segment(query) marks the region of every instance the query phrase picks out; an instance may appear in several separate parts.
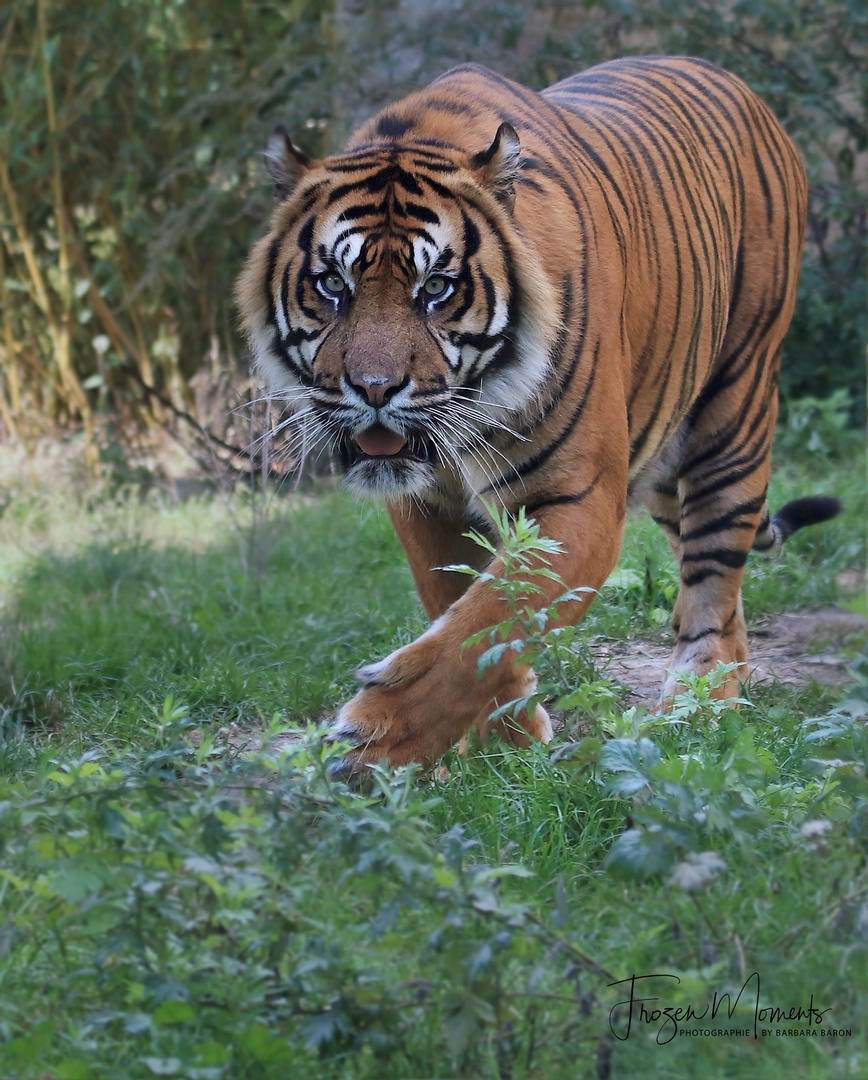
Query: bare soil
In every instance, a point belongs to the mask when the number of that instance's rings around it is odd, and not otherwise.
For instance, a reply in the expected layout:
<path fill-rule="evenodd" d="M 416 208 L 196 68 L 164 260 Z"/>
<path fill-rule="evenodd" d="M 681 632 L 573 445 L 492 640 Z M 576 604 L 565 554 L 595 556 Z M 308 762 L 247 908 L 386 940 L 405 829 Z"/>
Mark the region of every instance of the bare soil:
<path fill-rule="evenodd" d="M 868 619 L 841 608 L 831 606 L 790 614 L 780 614 L 761 618 L 749 627 L 750 656 L 749 661 L 751 683 L 778 682 L 795 686 L 805 686 L 813 682 L 835 686 L 844 685 L 848 680 L 847 672 L 853 647 L 868 647 Z M 672 648 L 668 643 L 634 639 L 622 642 L 596 642 L 593 647 L 593 655 L 600 668 L 631 689 L 630 704 L 656 704 L 664 671 Z"/>

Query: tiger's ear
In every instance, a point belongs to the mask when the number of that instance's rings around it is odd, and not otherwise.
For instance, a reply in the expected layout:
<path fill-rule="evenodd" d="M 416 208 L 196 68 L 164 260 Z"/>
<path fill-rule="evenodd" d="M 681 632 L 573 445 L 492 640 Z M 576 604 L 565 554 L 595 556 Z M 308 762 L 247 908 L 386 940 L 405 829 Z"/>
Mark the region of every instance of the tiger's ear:
<path fill-rule="evenodd" d="M 471 167 L 478 175 L 479 179 L 509 211 L 513 210 L 515 199 L 515 182 L 519 174 L 521 149 L 520 141 L 517 133 L 511 124 L 504 122 L 499 127 L 492 143 L 488 149 L 474 155 L 470 162 Z"/>
<path fill-rule="evenodd" d="M 275 199 L 279 202 L 289 195 L 312 164 L 311 159 L 293 144 L 286 130 L 282 125 L 278 125 L 269 136 L 264 153 L 265 166 L 274 184 Z"/>

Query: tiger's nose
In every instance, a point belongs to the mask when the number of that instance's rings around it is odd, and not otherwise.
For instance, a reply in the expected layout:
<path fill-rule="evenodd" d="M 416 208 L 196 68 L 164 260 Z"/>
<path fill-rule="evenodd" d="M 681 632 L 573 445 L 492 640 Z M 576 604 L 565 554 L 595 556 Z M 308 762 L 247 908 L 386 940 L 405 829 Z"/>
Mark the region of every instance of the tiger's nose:
<path fill-rule="evenodd" d="M 356 375 L 347 379 L 349 385 L 366 403 L 375 408 L 383 407 L 387 402 L 409 384 L 409 375 L 399 378 L 391 376 L 375 375 Z"/>

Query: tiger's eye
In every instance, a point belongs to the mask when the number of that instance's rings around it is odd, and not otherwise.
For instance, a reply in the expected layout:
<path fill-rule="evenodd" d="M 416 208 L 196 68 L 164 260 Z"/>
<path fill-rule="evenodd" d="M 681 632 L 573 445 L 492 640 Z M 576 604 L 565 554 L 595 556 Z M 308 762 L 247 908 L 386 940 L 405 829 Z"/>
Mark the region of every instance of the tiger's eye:
<path fill-rule="evenodd" d="M 426 293 L 432 297 L 442 296 L 448 287 L 448 280 L 442 276 L 436 275 L 427 279 L 423 287 Z"/>
<path fill-rule="evenodd" d="M 325 290 L 332 294 L 339 295 L 346 289 L 346 284 L 341 275 L 335 272 L 325 273 L 320 280 Z"/>

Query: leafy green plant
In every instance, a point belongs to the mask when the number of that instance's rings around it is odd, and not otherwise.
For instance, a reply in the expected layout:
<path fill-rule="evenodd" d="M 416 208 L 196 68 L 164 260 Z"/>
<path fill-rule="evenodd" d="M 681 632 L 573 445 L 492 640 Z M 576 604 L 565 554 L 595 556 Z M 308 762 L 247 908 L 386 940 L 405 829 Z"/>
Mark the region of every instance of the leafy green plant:
<path fill-rule="evenodd" d="M 771 753 L 756 744 L 751 727 L 731 723 L 726 740 L 712 739 L 709 730 L 688 749 L 682 746 L 668 753 L 646 734 L 636 739 L 612 739 L 604 745 L 600 763 L 611 793 L 630 798 L 630 827 L 616 839 L 607 857 L 606 867 L 619 876 L 649 877 L 670 871 L 677 863 L 697 857 L 708 858 L 706 846 L 722 834 L 743 844 L 770 821 L 763 812 L 760 799 L 775 765 Z M 673 706 L 682 714 L 693 709 L 694 701 L 680 701 L 676 694 Z M 732 709 L 734 702 L 725 702 L 726 709 Z"/>
<path fill-rule="evenodd" d="M 469 575 L 495 589 L 510 617 L 468 638 L 465 648 L 485 642 L 490 645 L 477 659 L 478 674 L 511 652 L 523 663 L 538 664 L 541 658 L 553 654 L 559 681 L 541 683 L 535 694 L 501 705 L 490 718 L 514 715 L 554 696 L 551 707 L 556 713 L 593 702 L 610 713 L 600 726 L 612 734 L 634 727 L 632 737 L 614 737 L 603 745 L 593 736 L 558 752 L 558 759 L 598 765 L 612 795 L 632 797 L 632 826 L 615 841 L 605 863 L 613 873 L 641 877 L 657 875 L 672 868 L 680 858 L 693 855 L 704 838 L 717 832 L 741 836 L 757 821 L 757 792 L 763 785 L 770 767 L 768 754 L 755 746 L 750 728 L 741 729 L 735 741 L 711 747 L 695 742 L 695 732 L 712 730 L 738 705 L 751 705 L 741 699 L 717 700 L 713 695 L 733 666 L 722 665 L 704 677 L 690 676 L 664 716 L 640 719 L 635 708 L 619 718 L 612 708 L 616 696 L 611 683 L 602 679 L 586 686 L 571 660 L 578 627 L 560 625 L 553 616 L 559 603 L 585 601 L 592 589 L 570 590 L 550 568 L 549 557 L 562 551 L 560 543 L 540 535 L 539 525 L 522 510 L 513 520 L 505 512 L 495 517 L 499 546 L 476 532 L 467 535 L 502 563 L 502 577 L 464 565 L 444 568 Z M 688 728 L 694 741 L 690 752 L 666 756 L 643 730 L 677 725 Z M 537 608 L 531 600 L 542 592 L 540 577 L 565 589 L 553 605 Z"/>
<path fill-rule="evenodd" d="M 412 770 L 374 773 L 374 795 L 365 799 L 327 781 L 327 766 L 336 753 L 314 729 L 274 750 L 272 740 L 289 734 L 279 721 L 270 726 L 263 750 L 226 760 L 226 746 L 213 736 L 194 743 L 186 708 L 167 700 L 150 722 L 155 742 L 149 753 L 87 754 L 49 771 L 42 796 L 9 786 L 0 805 L 0 905 L 6 905 L 4 995 L 0 1008 L 1 1060 L 5 1075 L 29 1075 L 33 1065 L 61 1077 L 166 1075 L 202 1078 L 283 1076 L 290 1061 L 314 1077 L 352 1060 L 352 1075 L 382 1076 L 378 1062 L 389 1056 L 416 1073 L 433 1053 L 465 1069 L 485 1068 L 498 1034 L 518 1019 L 518 1002 L 546 994 L 562 977 L 535 970 L 544 955 L 581 964 L 598 982 L 605 972 L 577 947 L 534 918 L 528 906 L 509 897 L 508 882 L 530 876 L 521 866 L 479 864 L 476 842 L 457 826 L 437 838 L 428 820 L 436 799 L 417 788 Z M 37 986 L 52 1008 L 31 1018 L 18 1016 L 13 1005 L 28 985 Z M 52 988 L 56 968 L 78 988 L 74 1001 L 58 997 Z M 337 890 L 342 900 L 324 904 L 324 890 Z"/>
<path fill-rule="evenodd" d="M 513 653 L 515 662 L 534 667 L 540 677 L 535 693 L 503 704 L 491 714 L 492 720 L 526 711 L 530 712 L 545 699 L 554 699 L 553 708 L 560 711 L 598 705 L 603 700 L 615 701 L 616 695 L 614 683 L 600 677 L 580 646 L 580 627 L 558 619 L 558 606 L 565 604 L 589 604 L 595 590 L 588 587 L 568 588 L 559 575 L 552 570 L 550 557 L 564 550 L 559 542 L 541 535 L 538 523 L 521 508 L 514 518 L 503 512 L 492 511 L 498 543 L 475 530 L 465 534 L 502 565 L 502 571 L 497 576 L 464 564 L 448 566 L 442 569 L 468 575 L 494 589 L 507 611 L 507 617 L 495 626 L 482 629 L 466 640 L 464 649 L 488 643 L 477 659 L 477 672 L 480 676 L 488 667 Z M 544 592 L 540 581 L 552 582 L 563 591 L 549 604 L 540 606 L 533 600 Z M 592 673 L 592 687 L 577 677 L 580 669 L 584 675 Z"/>
<path fill-rule="evenodd" d="M 806 730 L 805 741 L 814 751 L 813 761 L 822 772 L 824 787 L 823 804 L 840 802 L 836 812 L 841 813 L 840 796 L 845 796 L 847 808 L 845 818 L 849 835 L 868 846 L 868 722 L 868 658 L 863 654 L 855 664 L 853 670 L 857 683 L 851 696 L 825 716 L 806 720 L 804 724 Z M 837 817 L 835 810 L 830 807 L 829 813 Z"/>
<path fill-rule="evenodd" d="M 821 464 L 838 455 L 845 455 L 850 447 L 855 446 L 859 437 L 857 432 L 848 431 L 852 405 L 851 397 L 847 389 L 839 388 L 824 398 L 806 396 L 789 402 L 785 420 L 778 433 L 777 446 L 786 453 L 799 452 L 803 455 L 812 457 Z"/>
<path fill-rule="evenodd" d="M 553 657 L 557 679 L 541 683 L 535 694 L 505 704 L 492 712 L 492 720 L 532 708 L 544 699 L 556 713 L 594 702 L 600 730 L 612 736 L 603 744 L 593 735 L 556 751 L 557 760 L 584 767 L 597 766 L 610 794 L 630 800 L 630 827 L 617 838 L 606 856 L 606 867 L 616 875 L 641 879 L 672 871 L 674 879 L 687 883 L 709 879 L 725 867 L 722 857 L 704 847 L 721 836 L 744 847 L 762 830 L 787 817 L 788 810 L 803 805 L 801 796 L 789 806 L 783 788 L 766 807 L 763 798 L 775 769 L 774 755 L 756 741 L 752 727 L 737 710 L 751 710 L 751 702 L 743 698 L 720 699 L 714 695 L 736 665 L 721 664 L 706 676 L 684 675 L 683 688 L 661 715 L 644 714 L 633 708 L 622 714 L 612 707 L 617 698 L 611 683 L 600 679 L 585 685 L 573 659 L 577 628 L 557 623 L 557 604 L 587 600 L 591 589 L 569 590 L 550 566 L 550 556 L 560 553 L 562 545 L 541 535 L 539 525 L 522 510 L 513 520 L 504 513 L 494 516 L 499 544 L 475 532 L 466 534 L 502 564 L 502 577 L 463 565 L 444 568 L 470 575 L 495 590 L 509 613 L 498 625 L 484 629 L 467 640 L 465 647 L 489 643 L 477 660 L 478 674 L 513 652 L 517 662 L 538 665 L 543 657 Z M 838 740 L 844 724 L 852 739 L 852 717 L 842 712 L 823 722 L 812 738 Z M 542 592 L 541 579 L 565 589 L 553 604 L 539 608 L 532 600 Z"/>

